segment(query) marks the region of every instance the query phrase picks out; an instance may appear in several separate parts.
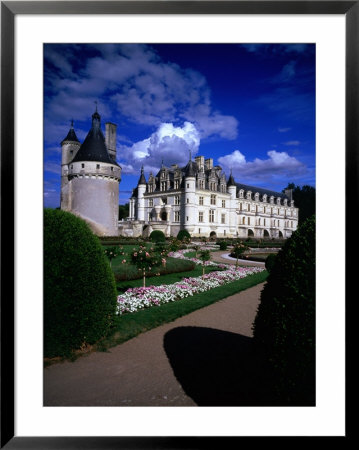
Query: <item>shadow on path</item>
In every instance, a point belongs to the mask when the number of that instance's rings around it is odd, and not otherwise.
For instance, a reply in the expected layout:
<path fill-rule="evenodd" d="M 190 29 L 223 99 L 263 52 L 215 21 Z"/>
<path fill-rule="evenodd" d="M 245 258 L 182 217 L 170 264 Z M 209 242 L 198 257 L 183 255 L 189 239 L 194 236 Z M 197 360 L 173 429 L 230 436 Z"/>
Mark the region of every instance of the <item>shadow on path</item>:
<path fill-rule="evenodd" d="M 166 333 L 164 337 L 164 348 L 175 375 L 185 392 L 190 397 L 200 406 L 279 406 L 275 401 L 272 395 L 271 384 L 268 371 L 260 359 L 254 353 L 253 342 L 252 338 L 233 333 L 211 328 L 193 327 L 177 327 Z"/>

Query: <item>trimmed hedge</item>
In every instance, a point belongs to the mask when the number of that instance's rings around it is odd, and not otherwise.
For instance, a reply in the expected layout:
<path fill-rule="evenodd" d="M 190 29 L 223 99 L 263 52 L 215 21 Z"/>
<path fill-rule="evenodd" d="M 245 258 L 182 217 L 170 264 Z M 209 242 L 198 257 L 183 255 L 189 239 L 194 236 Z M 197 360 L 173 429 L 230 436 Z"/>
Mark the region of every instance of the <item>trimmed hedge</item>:
<path fill-rule="evenodd" d="M 45 209 L 44 214 L 44 357 L 68 356 L 74 351 L 84 346 L 93 344 L 105 336 L 110 330 L 115 318 L 117 295 L 114 277 L 99 240 L 84 221 L 70 213 L 59 210 Z"/>
<path fill-rule="evenodd" d="M 191 235 L 190 234 L 187 230 L 183 229 L 184 230 L 180 230 L 177 235 L 177 239 L 181 241 L 182 241 L 187 238 L 187 239 L 191 239 Z"/>
<path fill-rule="evenodd" d="M 284 405 L 315 405 L 315 216 L 305 221 L 293 234 L 284 247 L 276 256 L 275 262 L 261 295 L 261 301 L 256 318 L 253 325 L 254 341 L 258 349 L 268 362 L 273 379 L 274 388 L 278 401 Z"/>
<path fill-rule="evenodd" d="M 165 234 L 160 230 L 156 230 L 152 231 L 149 237 L 152 242 L 162 242 L 166 241 Z"/>

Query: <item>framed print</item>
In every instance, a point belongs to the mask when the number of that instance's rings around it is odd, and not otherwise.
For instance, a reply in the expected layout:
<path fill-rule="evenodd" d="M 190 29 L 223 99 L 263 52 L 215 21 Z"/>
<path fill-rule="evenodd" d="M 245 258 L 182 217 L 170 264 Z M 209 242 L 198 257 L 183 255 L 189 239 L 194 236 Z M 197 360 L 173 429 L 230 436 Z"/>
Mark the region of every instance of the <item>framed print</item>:
<path fill-rule="evenodd" d="M 5 1 L 1 3 L 1 400 L 1 448 L 206 448 L 211 445 L 238 446 L 240 439 L 251 437 L 347 437 L 346 419 L 345 348 L 345 292 L 351 279 L 346 242 L 355 247 L 354 221 L 348 219 L 358 191 L 358 49 L 359 6 L 357 1 L 108 1 L 59 2 Z M 104 98 L 113 100 L 124 112 L 118 119 L 129 134 L 120 136 L 122 174 L 133 178 L 137 191 L 123 190 L 130 205 L 130 218 L 139 213 L 138 186 L 162 165 L 151 154 L 150 144 L 171 164 L 175 184 L 176 167 L 170 156 L 169 141 L 176 157 L 191 173 L 192 157 L 197 153 L 200 139 L 198 129 L 208 140 L 208 148 L 216 149 L 218 136 L 230 140 L 248 125 L 245 118 L 257 113 L 257 127 L 267 131 L 266 155 L 246 160 L 244 147 L 260 145 L 260 140 L 251 142 L 243 130 L 237 147 L 218 155 L 218 160 L 232 178 L 237 176 L 236 164 L 242 164 L 241 182 L 251 184 L 250 174 L 273 170 L 279 178 L 283 164 L 292 168 L 291 174 L 305 173 L 307 183 L 316 185 L 316 402 L 311 405 L 257 407 L 253 405 L 224 406 L 188 405 L 161 408 L 145 404 L 132 407 L 97 403 L 50 403 L 43 388 L 43 208 L 60 198 L 61 158 L 57 142 L 77 144 L 90 138 L 100 114 L 110 113 Z M 262 80 L 275 87 L 277 96 L 258 95 L 256 112 L 251 112 L 249 103 L 237 104 L 227 96 L 230 88 L 235 92 L 244 78 L 242 67 L 255 53 L 261 63 L 251 69 L 246 82 L 257 83 L 260 93 Z M 299 104 L 304 114 L 314 117 L 311 132 L 289 136 L 290 121 Z M 90 93 L 86 108 L 93 108 L 90 134 L 82 117 L 67 117 L 72 108 L 83 108 L 83 97 L 76 98 L 71 86 Z M 123 75 L 130 67 L 116 71 L 113 48 L 121 44 L 121 58 L 137 67 L 137 87 L 144 86 L 139 97 L 130 86 L 135 73 Z M 169 206 L 159 184 L 161 204 L 148 219 L 167 223 L 166 227 L 155 224 L 153 229 L 168 231 Z M 283 87 L 295 74 L 301 83 L 291 103 L 287 101 L 293 91 Z M 276 237 L 281 237 L 292 225 L 286 220 L 280 229 L 279 200 Z M 160 66 L 167 81 L 160 86 L 151 84 Z M 111 134 L 116 128 L 110 121 L 106 127 L 106 147 L 111 148 Z M 222 100 L 214 104 L 211 89 L 215 86 Z M 113 180 L 114 160 L 105 160 L 113 167 L 104 178 Z M 300 144 L 311 146 L 312 152 L 301 152 Z M 83 160 L 70 159 L 79 165 L 79 174 L 84 167 Z M 276 66 L 274 54 L 282 56 L 281 65 Z M 199 173 L 202 159 L 198 154 L 195 159 Z M 53 118 L 62 121 L 60 135 Z M 268 140 L 275 130 L 279 142 Z M 213 169 L 211 159 L 205 159 L 209 171 Z M 283 121 L 274 125 L 271 114 Z M 60 201 L 67 195 L 62 184 Z M 242 60 L 234 50 L 235 46 L 240 47 Z M 226 223 L 226 215 L 222 210 L 221 225 Z M 311 57 L 304 61 L 303 48 Z M 76 121 L 82 123 L 77 137 Z M 96 202 L 101 196 L 100 190 L 96 188 Z M 118 89 L 119 80 L 123 80 L 124 89 Z M 209 212 L 209 222 L 214 221 L 214 213 Z M 99 78 L 107 89 L 99 88 Z M 200 224 L 204 217 L 196 211 Z M 238 89 L 244 100 L 246 91 Z M 181 220 L 179 211 L 173 222 Z M 249 239 L 248 220 L 245 237 Z M 197 61 L 207 51 L 207 58 Z"/>

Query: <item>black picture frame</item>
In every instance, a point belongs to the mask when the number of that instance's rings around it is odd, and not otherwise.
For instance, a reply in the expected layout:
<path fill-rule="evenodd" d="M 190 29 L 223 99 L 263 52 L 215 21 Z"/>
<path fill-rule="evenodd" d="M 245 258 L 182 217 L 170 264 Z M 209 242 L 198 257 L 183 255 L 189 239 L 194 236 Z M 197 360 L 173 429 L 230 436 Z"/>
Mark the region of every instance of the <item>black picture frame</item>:
<path fill-rule="evenodd" d="M 15 436 L 14 373 L 14 244 L 14 114 L 14 17 L 19 14 L 270 14 L 330 14 L 345 15 L 346 25 L 346 191 L 346 236 L 355 235 L 354 221 L 349 220 L 350 205 L 356 205 L 358 200 L 359 106 L 359 1 L 198 1 L 31 1 L 1 1 L 1 210 L 0 214 L 1 238 L 1 438 L 0 447 L 8 449 L 145 449 L 200 448 L 217 447 L 230 448 L 239 445 L 238 439 L 246 439 L 246 437 L 167 437 L 163 436 L 153 437 L 37 437 Z M 347 269 L 346 274 L 346 292 L 350 291 L 350 283 L 353 278 Z M 346 252 L 346 269 L 350 267 L 348 252 Z M 347 424 L 346 438 L 350 431 Z"/>

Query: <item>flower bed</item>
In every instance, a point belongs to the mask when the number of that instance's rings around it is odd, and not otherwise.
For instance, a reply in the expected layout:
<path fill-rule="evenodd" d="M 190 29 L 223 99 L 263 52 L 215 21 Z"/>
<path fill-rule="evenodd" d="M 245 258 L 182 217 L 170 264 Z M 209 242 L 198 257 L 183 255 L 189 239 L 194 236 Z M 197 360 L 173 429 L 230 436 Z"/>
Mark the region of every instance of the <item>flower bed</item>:
<path fill-rule="evenodd" d="M 201 293 L 228 283 L 236 281 L 249 275 L 263 271 L 265 269 L 256 267 L 238 268 L 230 265 L 222 264 L 220 265 L 224 270 L 216 271 L 198 278 L 185 278 L 181 281 L 170 285 L 153 286 L 128 289 L 124 294 L 118 296 L 117 303 L 117 311 L 119 315 L 135 312 L 141 309 L 156 306 L 175 301 Z M 179 257 L 185 259 L 184 252 L 175 252 L 170 256 Z M 191 260 L 199 261 L 194 258 L 188 258 Z"/>

